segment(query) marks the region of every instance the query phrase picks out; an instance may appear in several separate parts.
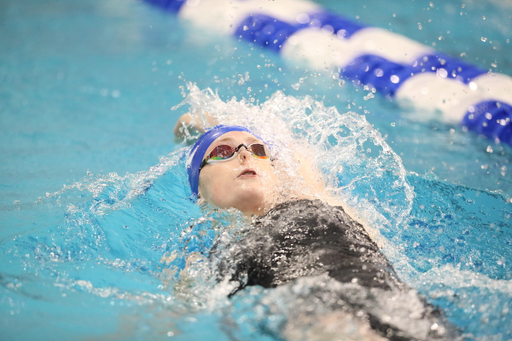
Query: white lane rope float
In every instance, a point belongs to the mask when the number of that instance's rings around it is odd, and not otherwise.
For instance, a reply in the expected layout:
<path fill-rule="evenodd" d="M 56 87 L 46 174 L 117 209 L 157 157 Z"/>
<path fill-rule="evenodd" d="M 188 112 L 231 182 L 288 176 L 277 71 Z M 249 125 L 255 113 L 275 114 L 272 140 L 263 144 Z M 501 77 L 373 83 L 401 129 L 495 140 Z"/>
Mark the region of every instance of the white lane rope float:
<path fill-rule="evenodd" d="M 450 123 L 459 122 L 467 129 L 486 136 L 498 143 L 505 143 L 512 146 L 512 78 L 506 75 L 493 73 L 442 53 L 408 38 L 380 28 L 368 26 L 329 12 L 311 1 L 296 0 L 144 0 L 208 30 L 245 40 L 280 54 L 286 59 L 305 61 L 313 68 L 338 68 L 340 78 L 352 80 L 356 85 L 365 85 L 383 95 L 405 105 L 411 105 L 419 111 L 440 113 L 443 120 Z"/>

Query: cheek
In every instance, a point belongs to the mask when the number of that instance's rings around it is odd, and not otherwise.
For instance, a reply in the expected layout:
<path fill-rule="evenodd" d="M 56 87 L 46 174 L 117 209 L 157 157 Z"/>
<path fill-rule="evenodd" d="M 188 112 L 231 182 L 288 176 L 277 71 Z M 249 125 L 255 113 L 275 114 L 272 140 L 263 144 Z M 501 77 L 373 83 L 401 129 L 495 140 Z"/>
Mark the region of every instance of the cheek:
<path fill-rule="evenodd" d="M 277 185 L 277 177 L 275 173 L 274 167 L 270 164 L 269 163 L 267 164 L 262 164 L 262 165 L 258 171 L 261 175 L 264 183 L 270 186 L 274 186 Z"/>
<path fill-rule="evenodd" d="M 211 201 L 211 197 L 216 191 L 216 186 L 217 182 L 211 181 L 211 177 L 206 175 L 201 174 L 200 176 L 199 183 L 199 193 L 203 198 L 209 202 Z"/>
<path fill-rule="evenodd" d="M 210 169 L 209 170 L 201 172 L 199 180 L 199 192 L 202 197 L 207 201 L 212 204 L 218 207 L 222 207 L 223 205 L 222 199 L 226 197 L 229 186 L 227 179 L 220 170 L 216 169 L 215 172 Z"/>
<path fill-rule="evenodd" d="M 201 172 L 199 180 L 199 194 L 208 202 L 219 208 L 236 207 L 241 200 L 251 200 L 255 198 L 262 198 L 267 194 L 271 194 L 275 191 L 278 184 L 277 178 L 273 166 L 267 161 L 255 162 L 250 166 L 255 169 L 260 176 L 258 179 L 245 182 L 233 180 L 239 170 L 237 166 L 230 163 L 217 164 L 213 167 L 206 168 Z"/>

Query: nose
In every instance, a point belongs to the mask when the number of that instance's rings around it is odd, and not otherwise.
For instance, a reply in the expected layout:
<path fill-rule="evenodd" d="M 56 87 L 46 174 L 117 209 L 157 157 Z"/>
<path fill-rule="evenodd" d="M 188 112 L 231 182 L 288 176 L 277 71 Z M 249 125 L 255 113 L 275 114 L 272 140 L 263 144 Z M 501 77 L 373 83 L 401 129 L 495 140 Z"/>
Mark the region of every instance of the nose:
<path fill-rule="evenodd" d="M 245 148 L 240 148 L 238 152 L 238 157 L 240 161 L 240 163 L 243 163 L 249 160 L 251 155 L 251 152 L 247 150 L 247 149 L 244 145 L 243 147 Z"/>

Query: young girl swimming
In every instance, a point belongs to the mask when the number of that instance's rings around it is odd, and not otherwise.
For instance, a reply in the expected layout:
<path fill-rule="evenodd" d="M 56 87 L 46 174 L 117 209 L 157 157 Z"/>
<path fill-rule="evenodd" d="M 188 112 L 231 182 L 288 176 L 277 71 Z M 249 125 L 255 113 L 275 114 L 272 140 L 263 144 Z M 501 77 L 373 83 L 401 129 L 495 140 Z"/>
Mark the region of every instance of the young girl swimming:
<path fill-rule="evenodd" d="M 329 311 L 317 317 L 310 334 L 297 333 L 293 326 L 312 319 L 307 312 L 300 312 L 282 331 L 287 339 L 329 340 L 437 340 L 454 339 L 456 333 L 437 309 L 430 305 L 415 291 L 402 282 L 387 259 L 362 225 L 349 214 L 342 204 L 329 194 L 319 172 L 307 160 L 307 153 L 295 159 L 301 163 L 295 178 L 280 169 L 280 161 L 273 157 L 275 151 L 247 127 L 218 125 L 204 133 L 193 145 L 188 155 L 186 166 L 193 196 L 221 209 L 235 208 L 250 220 L 253 227 L 238 240 L 223 246 L 222 254 L 211 249 L 211 257 L 219 257 L 219 280 L 226 278 L 236 284 L 233 294 L 247 286 L 259 285 L 265 288 L 280 287 L 305 278 L 313 278 L 317 281 L 301 299 L 318 302 L 327 306 Z M 175 129 L 178 139 L 190 128 L 200 132 L 206 129 L 191 123 L 189 116 L 182 116 Z M 301 186 L 286 186 L 295 181 L 299 181 Z"/>

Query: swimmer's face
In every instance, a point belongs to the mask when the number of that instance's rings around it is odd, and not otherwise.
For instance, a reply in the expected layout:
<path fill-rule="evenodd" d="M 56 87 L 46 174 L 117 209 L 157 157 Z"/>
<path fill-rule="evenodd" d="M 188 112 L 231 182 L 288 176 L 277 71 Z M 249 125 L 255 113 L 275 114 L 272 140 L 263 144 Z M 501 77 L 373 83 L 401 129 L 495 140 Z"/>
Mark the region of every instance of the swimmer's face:
<path fill-rule="evenodd" d="M 261 159 L 254 157 L 250 151 L 242 147 L 233 159 L 216 163 L 206 164 L 200 172 L 199 181 L 199 194 L 209 203 L 220 208 L 237 208 L 245 214 L 263 214 L 266 207 L 272 202 L 277 183 L 276 177 L 272 163 L 269 159 Z M 228 145 L 235 148 L 242 144 L 248 146 L 254 143 L 264 143 L 248 132 L 235 131 L 224 134 L 215 140 L 204 154 L 203 159 L 212 152 L 214 148 L 220 145 Z"/>

